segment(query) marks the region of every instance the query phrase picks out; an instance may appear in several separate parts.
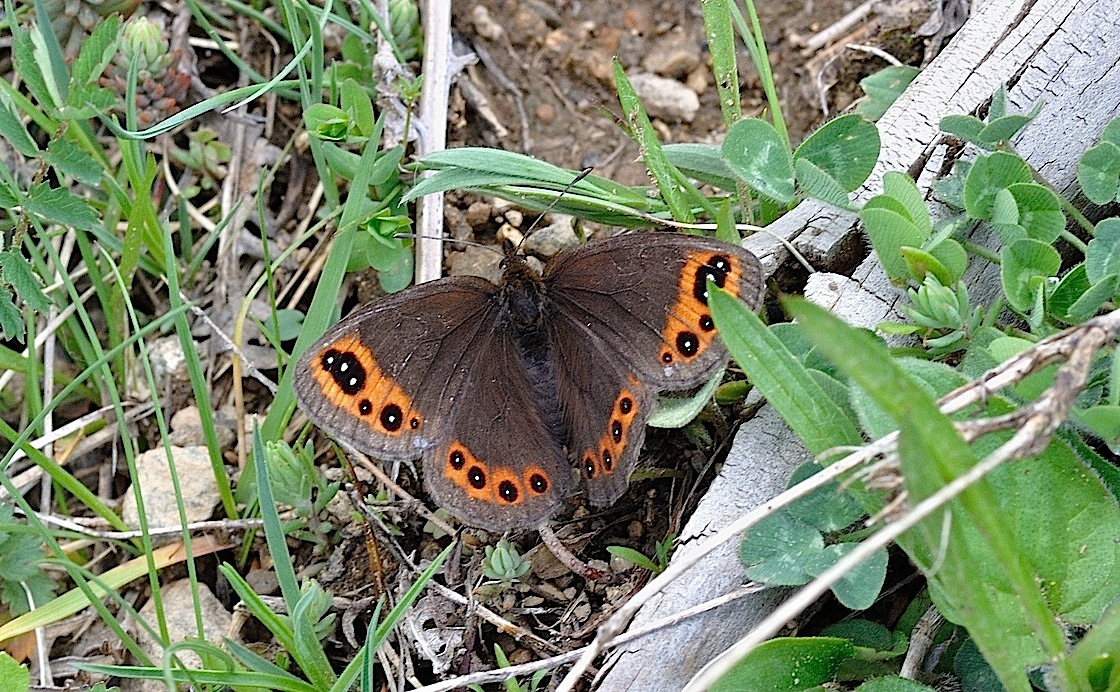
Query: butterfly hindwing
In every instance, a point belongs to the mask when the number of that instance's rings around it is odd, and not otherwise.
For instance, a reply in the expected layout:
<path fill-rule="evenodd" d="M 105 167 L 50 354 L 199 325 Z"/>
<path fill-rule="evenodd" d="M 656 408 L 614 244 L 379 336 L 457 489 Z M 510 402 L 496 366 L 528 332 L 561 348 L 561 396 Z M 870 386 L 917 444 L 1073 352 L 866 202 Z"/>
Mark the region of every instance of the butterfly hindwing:
<path fill-rule="evenodd" d="M 457 402 L 447 423 L 451 434 L 423 455 L 423 470 L 428 491 L 445 507 L 472 524 L 495 531 L 539 526 L 552 516 L 569 493 L 570 469 L 561 446 L 549 428 L 517 347 L 507 331 L 497 329 L 482 336 L 462 364 L 470 372 L 457 391 L 447 393 Z"/>

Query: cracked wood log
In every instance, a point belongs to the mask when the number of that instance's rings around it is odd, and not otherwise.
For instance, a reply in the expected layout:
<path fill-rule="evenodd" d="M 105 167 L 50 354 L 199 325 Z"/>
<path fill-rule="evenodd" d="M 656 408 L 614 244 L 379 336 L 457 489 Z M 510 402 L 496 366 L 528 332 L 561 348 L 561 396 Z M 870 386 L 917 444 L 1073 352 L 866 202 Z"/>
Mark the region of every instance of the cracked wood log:
<path fill-rule="evenodd" d="M 1077 201 L 1076 162 L 1082 153 L 1097 142 L 1105 123 L 1120 114 L 1120 4 L 1115 0 L 988 0 L 879 122 L 882 150 L 877 167 L 857 198 L 861 203 L 879 191 L 882 174 L 888 170 L 909 171 L 923 190 L 951 168 L 956 151 L 937 129 L 943 115 L 983 112 L 992 93 L 1003 83 L 1008 88 L 1009 112 L 1027 112 L 1039 100 L 1045 104 L 1041 114 L 1013 141 L 1018 152 L 1061 192 Z M 884 319 L 898 319 L 895 310 L 903 294 L 891 285 L 868 250 L 856 216 L 807 201 L 767 229 L 793 244 L 820 272 L 809 276 L 805 294 L 854 325 L 872 327 Z M 596 685 L 599 690 L 678 691 L 703 664 L 729 646 L 771 610 L 784 593 L 774 590 L 739 600 L 641 638 L 610 656 Z M 802 446 L 768 406 L 740 429 L 723 470 L 682 532 L 680 552 L 782 490 L 792 468 L 809 457 Z M 743 580 L 735 544 L 714 552 L 640 611 L 630 629 L 642 627 L 730 591 Z M 790 260 L 787 249 L 771 235 L 757 234 L 746 241 L 772 274 Z M 998 290 L 998 268 L 965 275 L 972 293 Z M 931 212 L 936 218 L 940 210 L 931 201 Z"/>

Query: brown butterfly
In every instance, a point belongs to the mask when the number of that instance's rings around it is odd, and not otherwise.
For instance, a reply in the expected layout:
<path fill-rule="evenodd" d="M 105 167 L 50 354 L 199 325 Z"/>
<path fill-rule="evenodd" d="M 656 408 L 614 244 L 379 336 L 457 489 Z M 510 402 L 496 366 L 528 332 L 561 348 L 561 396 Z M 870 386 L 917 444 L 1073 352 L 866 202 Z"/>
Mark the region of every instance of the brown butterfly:
<path fill-rule="evenodd" d="M 321 429 L 380 459 L 420 459 L 429 495 L 468 525 L 494 530 L 539 526 L 551 518 L 569 493 L 573 464 L 578 468 L 588 498 L 597 506 L 609 505 L 625 492 L 645 434 L 645 425 L 661 391 L 694 388 L 725 364 L 727 356 L 707 306 L 707 279 L 757 310 L 764 292 L 762 265 L 748 250 L 712 239 L 671 232 L 646 232 L 593 241 L 556 255 L 539 274 L 521 256 L 508 255 L 499 284 L 475 277 L 454 277 L 423 284 L 365 305 L 332 328 L 299 359 L 293 384 L 301 406 Z"/>

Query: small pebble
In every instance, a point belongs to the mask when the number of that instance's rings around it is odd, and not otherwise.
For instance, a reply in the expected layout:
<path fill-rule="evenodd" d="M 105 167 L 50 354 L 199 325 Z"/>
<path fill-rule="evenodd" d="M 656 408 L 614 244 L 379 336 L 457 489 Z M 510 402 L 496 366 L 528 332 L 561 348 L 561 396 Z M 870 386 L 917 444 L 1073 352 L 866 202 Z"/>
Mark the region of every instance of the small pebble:
<path fill-rule="evenodd" d="M 695 92 L 679 81 L 645 73 L 639 73 L 629 77 L 633 87 L 651 117 L 661 118 L 670 122 L 691 122 L 699 109 L 699 99 Z"/>
<path fill-rule="evenodd" d="M 465 213 L 465 219 L 470 226 L 474 229 L 482 228 L 489 224 L 493 208 L 491 204 L 485 201 L 475 201 L 469 205 Z"/>

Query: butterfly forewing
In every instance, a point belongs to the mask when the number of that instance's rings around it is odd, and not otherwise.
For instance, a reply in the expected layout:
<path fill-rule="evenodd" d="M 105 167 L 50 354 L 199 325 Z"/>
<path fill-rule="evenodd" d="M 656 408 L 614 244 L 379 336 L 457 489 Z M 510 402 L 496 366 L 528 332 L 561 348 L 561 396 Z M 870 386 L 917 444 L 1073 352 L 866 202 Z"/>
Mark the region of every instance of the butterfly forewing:
<path fill-rule="evenodd" d="M 737 246 L 706 238 L 675 233 L 636 233 L 591 243 L 557 257 L 547 268 L 544 279 L 558 317 L 583 326 L 585 332 L 609 344 L 615 358 L 633 372 L 640 381 L 661 390 L 684 390 L 702 383 L 727 357 L 714 328 L 706 302 L 707 276 L 754 309 L 760 305 L 764 287 L 761 266 L 752 254 Z"/>
<path fill-rule="evenodd" d="M 561 450 L 543 422 L 520 356 L 502 323 L 497 286 L 478 278 L 460 277 L 423 285 L 371 303 L 344 319 L 310 348 L 298 362 L 294 385 L 300 404 L 318 426 L 362 451 L 383 459 L 423 459 L 425 483 L 434 499 L 472 525 L 497 530 L 537 525 L 553 514 L 568 492 L 570 471 Z"/>
<path fill-rule="evenodd" d="M 708 278 L 756 310 L 764 292 L 762 267 L 752 254 L 738 247 L 702 237 L 671 233 L 637 233 L 588 244 L 559 256 L 547 267 L 544 278 L 553 313 L 559 387 L 569 426 L 569 449 L 591 499 L 598 506 L 615 501 L 624 491 L 637 460 L 645 426 L 659 391 L 688 389 L 700 384 L 726 363 L 727 353 L 716 332 L 707 305 Z"/>

